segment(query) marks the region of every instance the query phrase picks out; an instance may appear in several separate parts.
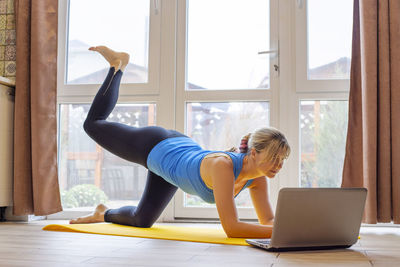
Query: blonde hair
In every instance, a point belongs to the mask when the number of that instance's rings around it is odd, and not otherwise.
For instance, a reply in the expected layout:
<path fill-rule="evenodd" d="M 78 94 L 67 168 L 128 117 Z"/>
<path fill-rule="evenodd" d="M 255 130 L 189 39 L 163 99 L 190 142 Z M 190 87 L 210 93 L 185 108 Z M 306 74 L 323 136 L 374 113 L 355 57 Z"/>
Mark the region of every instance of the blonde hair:
<path fill-rule="evenodd" d="M 265 151 L 267 155 L 265 160 L 269 161 L 278 156 L 283 159 L 287 159 L 289 157 L 291 149 L 287 140 L 283 133 L 276 129 L 272 127 L 266 127 L 256 130 L 253 134 L 252 133 L 248 142 L 248 154 L 253 147 L 258 153 Z"/>
<path fill-rule="evenodd" d="M 260 128 L 253 133 L 249 133 L 242 138 L 241 142 L 240 153 L 250 153 L 251 149 L 253 148 L 259 153 L 266 151 L 266 161 L 270 161 L 279 156 L 282 160 L 289 157 L 291 149 L 287 140 L 283 133 L 276 129 L 272 127 L 264 127 Z M 238 148 L 233 148 L 228 151 L 234 152 L 238 152 Z"/>

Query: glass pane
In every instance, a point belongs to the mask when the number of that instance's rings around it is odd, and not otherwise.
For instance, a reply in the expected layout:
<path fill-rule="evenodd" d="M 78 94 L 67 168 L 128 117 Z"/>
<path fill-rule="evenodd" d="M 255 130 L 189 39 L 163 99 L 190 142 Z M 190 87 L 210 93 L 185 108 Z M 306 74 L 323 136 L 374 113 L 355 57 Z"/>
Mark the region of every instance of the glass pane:
<path fill-rule="evenodd" d="M 187 135 L 193 138 L 199 145 L 205 149 L 225 151 L 233 147 L 239 147 L 241 138 L 248 133 L 252 132 L 258 128 L 268 126 L 269 124 L 269 102 L 231 102 L 229 103 L 187 103 Z M 238 207 L 252 207 L 252 205 L 248 190 L 248 188 L 240 193 L 235 200 Z M 215 206 L 206 203 L 196 196 L 185 194 L 185 206 L 205 207 L 210 206 Z"/>
<path fill-rule="evenodd" d="M 67 81 L 68 84 L 101 84 L 108 71 L 109 65 L 102 56 L 95 52 L 87 50 L 90 46 L 105 45 L 117 51 L 123 51 L 127 52 L 131 55 L 129 63 L 122 78 L 122 83 L 147 83 L 148 79 L 149 37 L 149 20 L 150 0 L 113 0 L 112 2 L 108 0 L 70 0 L 68 34 Z"/>
<path fill-rule="evenodd" d="M 87 209 L 87 207 L 93 207 L 100 203 L 104 203 L 111 208 L 117 208 L 124 205 L 134 205 L 138 203 L 145 185 L 147 174 L 147 170 L 143 167 L 137 164 L 124 160 L 105 150 L 95 143 L 83 130 L 83 123 L 87 115 L 90 105 L 86 104 L 62 104 L 60 107 L 60 134 L 59 157 L 59 180 L 63 206 L 64 210 L 72 210 Z M 118 104 L 109 116 L 108 121 L 118 122 L 137 127 L 151 125 L 155 125 L 155 104 Z"/>
<path fill-rule="evenodd" d="M 301 101 L 300 120 L 301 150 L 301 187 L 340 187 L 344 160 L 348 117 L 348 101 Z"/>
<path fill-rule="evenodd" d="M 269 50 L 270 37 L 269 12 L 269 0 L 254 0 L 250 1 L 236 0 L 188 0 L 188 28 L 187 39 L 188 50 L 187 61 L 187 89 L 240 89 L 269 88 L 270 84 L 269 54 L 257 54 L 260 52 Z"/>
<path fill-rule="evenodd" d="M 353 1 L 345 0 L 308 0 L 307 4 L 308 6 L 308 79 L 349 79 L 350 75 L 351 47 L 352 41 Z"/>

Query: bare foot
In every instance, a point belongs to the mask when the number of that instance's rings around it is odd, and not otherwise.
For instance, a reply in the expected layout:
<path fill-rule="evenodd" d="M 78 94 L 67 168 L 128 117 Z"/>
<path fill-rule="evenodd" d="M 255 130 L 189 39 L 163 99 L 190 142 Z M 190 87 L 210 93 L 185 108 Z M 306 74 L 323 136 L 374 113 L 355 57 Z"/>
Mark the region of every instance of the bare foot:
<path fill-rule="evenodd" d="M 104 214 L 107 209 L 108 209 L 105 205 L 101 204 L 99 204 L 93 213 L 89 215 L 80 217 L 76 219 L 70 220 L 69 224 L 76 224 L 93 223 L 104 222 Z"/>
<path fill-rule="evenodd" d="M 90 47 L 89 50 L 98 52 L 110 63 L 110 67 L 114 67 L 115 69 L 116 70 L 121 69 L 121 71 L 124 71 L 126 66 L 129 62 L 129 54 L 124 52 L 117 52 L 105 46 L 96 46 L 94 47 Z"/>

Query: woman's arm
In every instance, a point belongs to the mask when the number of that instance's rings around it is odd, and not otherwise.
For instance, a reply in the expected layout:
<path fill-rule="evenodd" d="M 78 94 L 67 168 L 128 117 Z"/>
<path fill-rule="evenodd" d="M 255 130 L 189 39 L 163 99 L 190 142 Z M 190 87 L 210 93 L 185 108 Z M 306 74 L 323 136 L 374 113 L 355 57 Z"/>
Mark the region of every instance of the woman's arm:
<path fill-rule="evenodd" d="M 269 200 L 268 193 L 268 182 L 266 177 L 260 177 L 255 179 L 254 179 L 250 186 L 248 187 L 250 192 L 251 198 L 259 220 L 259 223 L 265 225 L 269 225 L 273 224 L 274 215 L 271 204 Z"/>
<path fill-rule="evenodd" d="M 222 226 L 228 237 L 270 238 L 272 233 L 272 226 L 251 224 L 252 223 L 239 222 L 238 216 L 234 200 L 234 183 L 233 164 L 229 159 L 221 157 L 216 159 L 210 166 L 210 172 L 213 184 L 214 197 Z"/>

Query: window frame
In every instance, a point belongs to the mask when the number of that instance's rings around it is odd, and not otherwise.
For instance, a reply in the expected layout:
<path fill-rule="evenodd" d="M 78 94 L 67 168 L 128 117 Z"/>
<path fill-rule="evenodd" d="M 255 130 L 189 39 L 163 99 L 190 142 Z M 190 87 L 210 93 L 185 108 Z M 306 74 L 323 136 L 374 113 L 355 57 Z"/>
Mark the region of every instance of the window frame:
<path fill-rule="evenodd" d="M 298 158 L 299 167 L 299 171 L 297 179 L 294 179 L 294 177 L 291 177 L 289 182 L 293 185 L 297 185 L 294 187 L 301 187 L 301 132 L 300 123 L 301 105 L 301 101 L 348 101 L 349 97 L 349 92 L 325 92 L 321 93 L 303 93 L 298 95 L 297 98 L 297 102 L 298 112 L 299 118 L 297 122 L 298 124 L 297 126 L 299 134 L 299 138 L 298 149 L 299 153 L 297 154 Z"/>
<path fill-rule="evenodd" d="M 278 90 L 279 86 L 279 71 L 274 71 L 273 65 L 279 65 L 278 34 L 277 14 L 278 4 L 278 0 L 270 0 L 270 51 L 278 51 L 270 55 L 270 89 L 216 90 L 211 89 L 203 90 L 186 90 L 187 64 L 186 65 L 187 51 L 187 20 L 188 6 L 186 0 L 178 0 L 177 31 L 177 78 L 176 93 L 177 97 L 176 104 L 176 121 L 177 130 L 181 132 L 186 132 L 186 104 L 192 102 L 231 102 L 236 101 L 240 102 L 255 101 L 262 101 L 269 102 L 270 122 L 270 126 L 278 127 L 277 122 L 277 99 L 275 95 L 279 94 Z M 174 210 L 175 218 L 193 218 L 198 217 L 211 219 L 219 217 L 216 208 L 204 207 L 184 207 L 184 192 L 179 189 L 174 198 Z M 256 219 L 255 209 L 242 207 L 237 208 L 239 217 L 243 219 Z"/>
<path fill-rule="evenodd" d="M 296 146 L 297 171 L 298 170 L 297 176 L 291 175 L 289 177 L 286 185 L 296 187 L 301 186 L 301 132 L 299 118 L 301 112 L 300 107 L 301 101 L 313 100 L 316 101 L 333 101 L 337 100 L 342 101 L 348 101 L 349 97 L 350 83 L 350 79 L 332 79 L 308 80 L 307 74 L 308 68 L 308 32 L 307 23 L 308 17 L 307 13 L 308 7 L 308 0 L 301 0 L 296 3 L 292 3 L 291 7 L 287 6 L 294 15 L 294 22 L 293 27 L 295 30 L 292 34 L 295 44 L 293 49 L 294 53 L 295 68 L 293 70 L 295 78 L 295 104 L 297 109 L 295 127 L 293 124 L 292 131 L 298 131 Z"/>
<path fill-rule="evenodd" d="M 279 42 L 280 60 L 279 94 L 278 118 L 280 129 L 285 135 L 291 146 L 291 155 L 286 161 L 281 171 L 271 182 L 270 190 L 271 192 L 270 197 L 273 207 L 276 207 L 279 190 L 285 187 L 299 187 L 301 179 L 301 141 L 300 136 L 301 132 L 299 120 L 300 114 L 300 101 L 307 100 L 348 100 L 349 90 L 349 79 L 343 80 L 307 80 L 307 63 L 306 10 L 307 0 L 303 1 L 279 0 Z"/>
<path fill-rule="evenodd" d="M 160 66 L 161 34 L 161 16 L 159 11 L 160 7 L 159 5 L 155 5 L 155 1 L 150 0 L 149 35 L 149 42 L 148 83 L 137 83 L 121 84 L 120 89 L 120 95 L 158 95 L 160 88 Z M 100 84 L 67 84 L 67 72 L 68 52 L 69 17 L 70 7 L 70 0 L 59 0 L 58 49 L 58 62 L 57 85 L 57 96 L 88 96 L 95 95 Z"/>
<path fill-rule="evenodd" d="M 308 7 L 308 0 L 303 0 L 301 4 L 297 4 L 295 7 L 295 31 L 296 53 L 295 51 L 296 59 L 296 92 L 347 92 L 349 87 L 349 79 L 330 79 L 312 80 L 308 80 L 307 72 L 308 70 L 308 32 L 307 23 L 308 17 L 307 13 Z"/>
<path fill-rule="evenodd" d="M 152 91 L 147 91 L 146 89 L 134 90 L 135 84 L 121 85 L 120 95 L 118 100 L 118 104 L 137 104 L 156 103 L 156 123 L 160 126 L 171 129 L 175 129 L 175 114 L 174 110 L 175 96 L 175 71 L 176 67 L 175 62 L 175 41 L 176 23 L 175 19 L 176 15 L 176 0 L 171 0 L 168 4 L 158 1 L 156 6 L 154 1 L 151 1 L 151 13 L 158 17 L 160 28 L 158 32 L 159 37 L 151 40 L 158 40 L 159 54 L 157 69 L 159 72 L 157 84 L 162 85 Z M 57 101 L 57 118 L 59 117 L 59 108 L 61 104 L 91 104 L 100 84 L 87 86 L 83 85 L 73 85 L 73 90 L 68 91 L 68 87 L 64 85 L 65 69 L 67 24 L 68 0 L 59 0 L 58 48 Z M 93 209 L 88 207 L 88 209 L 76 211 L 63 211 L 53 214 L 47 216 L 47 219 L 70 219 L 85 215 Z M 170 220 L 173 216 L 173 208 L 170 204 L 165 210 L 159 220 Z M 57 126 L 59 134 L 60 121 L 57 119 Z"/>
<path fill-rule="evenodd" d="M 349 80 L 315 80 L 307 81 L 306 8 L 307 1 L 277 0 L 271 0 L 271 45 L 270 49 L 279 51 L 270 59 L 271 79 L 271 89 L 235 90 L 208 90 L 204 92 L 197 90 L 185 91 L 186 67 L 186 0 L 172 0 L 168 1 L 157 1 L 158 15 L 160 27 L 155 40 L 158 40 L 159 63 L 157 67 L 159 74 L 157 85 L 147 90 L 131 84 L 121 86 L 121 91 L 118 103 L 156 103 L 157 125 L 167 128 L 185 132 L 186 124 L 186 103 L 191 102 L 262 101 L 268 101 L 270 109 L 270 125 L 279 129 L 285 134 L 291 146 L 291 155 L 278 175 L 273 179 L 269 179 L 270 200 L 275 208 L 279 191 L 282 187 L 298 187 L 300 183 L 300 155 L 301 151 L 299 119 L 300 109 L 300 101 L 307 100 L 348 100 L 349 88 Z M 59 15 L 58 96 L 58 104 L 75 103 L 87 104 L 91 102 L 99 86 L 95 85 L 86 86 L 64 85 L 64 79 L 66 52 L 67 0 L 59 0 Z M 183 208 L 183 192 L 179 189 L 178 192 L 160 217 L 160 221 L 173 221 L 183 219 L 203 218 L 214 219 L 219 218 L 215 208 Z M 67 219 L 86 214 L 88 211 L 62 212 L 47 217 L 51 219 Z M 255 212 L 248 208 L 238 208 L 240 219 L 256 219 Z M 275 64 L 279 66 L 279 72 L 275 73 L 271 67 Z M 304 3 L 301 7 L 297 6 L 298 1 Z M 150 1 L 153 9 L 155 2 Z M 152 9 L 154 15 L 156 11 Z"/>

